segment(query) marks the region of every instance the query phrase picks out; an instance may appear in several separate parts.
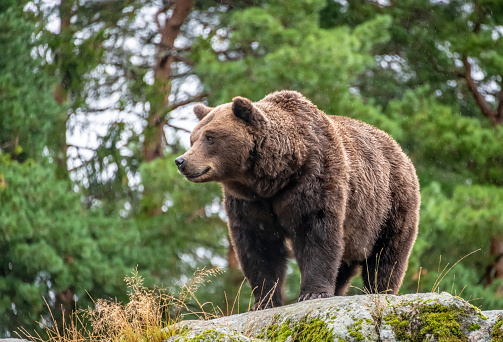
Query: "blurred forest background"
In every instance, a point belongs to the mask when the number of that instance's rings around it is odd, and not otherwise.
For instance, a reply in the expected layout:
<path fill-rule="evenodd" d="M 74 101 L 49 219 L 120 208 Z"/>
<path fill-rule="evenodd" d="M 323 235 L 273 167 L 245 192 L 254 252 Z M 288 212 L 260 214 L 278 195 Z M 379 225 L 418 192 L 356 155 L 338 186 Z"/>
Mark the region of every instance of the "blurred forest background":
<path fill-rule="evenodd" d="M 137 266 L 147 285 L 171 288 L 188 280 L 197 268 L 217 265 L 228 271 L 199 290 L 200 302 L 211 301 L 226 311 L 224 291 L 231 304 L 243 279 L 228 240 L 219 187 L 215 184 L 191 184 L 178 174 L 173 159 L 187 148 L 184 141 L 195 121 L 190 105 L 202 101 L 214 107 L 238 95 L 257 101 L 270 92 L 283 89 L 299 90 L 327 113 L 354 117 L 389 132 L 402 146 L 416 166 L 422 188 L 420 230 L 401 293 L 444 291 L 459 295 L 484 309 L 503 309 L 503 4 L 498 0 L 234 0 L 0 0 L 0 336 L 10 336 L 20 325 L 28 329 L 40 328 L 34 323 L 47 315 L 46 300 L 55 315 L 92 304 L 90 297 L 126 299 L 125 277 Z M 299 272 L 292 261 L 285 296 L 294 301 L 299 288 Z M 478 248 L 451 270 L 438 287 L 434 285 L 442 270 Z M 241 292 L 241 309 L 248 306 L 250 289 L 246 283 Z"/>

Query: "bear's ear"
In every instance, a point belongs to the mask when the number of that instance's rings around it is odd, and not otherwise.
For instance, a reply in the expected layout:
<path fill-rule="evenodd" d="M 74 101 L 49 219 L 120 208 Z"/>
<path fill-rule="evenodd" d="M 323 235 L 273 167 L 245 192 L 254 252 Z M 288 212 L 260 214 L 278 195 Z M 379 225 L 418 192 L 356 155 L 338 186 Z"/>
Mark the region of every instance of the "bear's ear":
<path fill-rule="evenodd" d="M 203 104 L 198 104 L 193 107 L 193 110 L 196 116 L 199 120 L 200 121 L 214 108 L 210 107 L 209 107 Z"/>
<path fill-rule="evenodd" d="M 250 100 L 246 98 L 237 96 L 233 98 L 232 110 L 235 116 L 244 121 L 250 124 L 255 124 L 259 122 L 264 120 L 263 116 Z"/>

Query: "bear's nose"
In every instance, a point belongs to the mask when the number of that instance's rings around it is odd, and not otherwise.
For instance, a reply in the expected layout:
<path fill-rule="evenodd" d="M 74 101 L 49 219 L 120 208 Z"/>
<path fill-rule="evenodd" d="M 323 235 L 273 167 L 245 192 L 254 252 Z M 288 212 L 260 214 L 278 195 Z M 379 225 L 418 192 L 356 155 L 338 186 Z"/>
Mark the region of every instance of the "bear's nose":
<path fill-rule="evenodd" d="M 175 159 L 175 163 L 179 169 L 182 167 L 185 162 L 185 159 L 181 157 L 179 157 Z"/>

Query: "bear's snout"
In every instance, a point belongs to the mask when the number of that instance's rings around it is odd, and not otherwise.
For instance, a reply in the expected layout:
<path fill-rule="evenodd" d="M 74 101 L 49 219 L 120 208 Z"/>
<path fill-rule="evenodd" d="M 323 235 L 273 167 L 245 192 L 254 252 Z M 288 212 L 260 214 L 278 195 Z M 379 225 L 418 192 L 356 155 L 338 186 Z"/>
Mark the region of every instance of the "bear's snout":
<path fill-rule="evenodd" d="M 192 158 L 192 160 L 185 155 L 181 155 L 175 159 L 175 163 L 178 168 L 178 171 L 183 175 L 190 181 L 195 182 L 201 182 L 210 181 L 207 176 L 205 177 L 200 177 L 207 174 L 212 169 L 211 166 L 198 163 L 198 158 Z"/>
<path fill-rule="evenodd" d="M 181 156 L 175 159 L 175 163 L 179 170 L 183 167 L 185 163 L 185 159 Z"/>

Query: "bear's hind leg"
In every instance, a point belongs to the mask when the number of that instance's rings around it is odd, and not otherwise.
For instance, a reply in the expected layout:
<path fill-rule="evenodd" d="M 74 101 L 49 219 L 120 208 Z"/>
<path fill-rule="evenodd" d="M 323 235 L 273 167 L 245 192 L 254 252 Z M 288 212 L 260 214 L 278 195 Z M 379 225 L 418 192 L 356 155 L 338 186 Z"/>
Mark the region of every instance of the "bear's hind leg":
<path fill-rule="evenodd" d="M 400 206 L 395 210 L 392 209 L 389 217 L 383 225 L 381 229 L 381 233 L 376 243 L 372 252 L 363 263 L 362 268 L 362 276 L 365 290 L 371 293 L 376 293 L 397 294 L 402 282 L 407 269 L 410 252 L 416 238 L 419 218 L 418 215 L 418 210 L 414 204 L 408 207 Z M 419 206 L 419 202 L 417 202 L 417 207 Z"/>
<path fill-rule="evenodd" d="M 335 286 L 335 291 L 334 296 L 344 296 L 348 289 L 352 278 L 357 275 L 360 270 L 360 265 L 356 263 L 350 263 L 342 262 L 338 272 L 337 278 Z"/>

